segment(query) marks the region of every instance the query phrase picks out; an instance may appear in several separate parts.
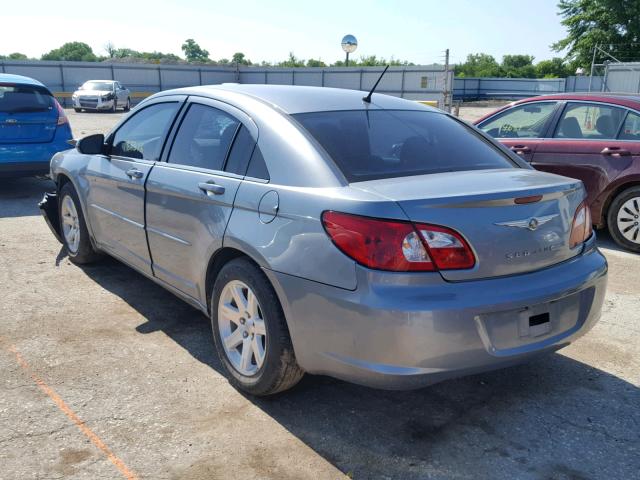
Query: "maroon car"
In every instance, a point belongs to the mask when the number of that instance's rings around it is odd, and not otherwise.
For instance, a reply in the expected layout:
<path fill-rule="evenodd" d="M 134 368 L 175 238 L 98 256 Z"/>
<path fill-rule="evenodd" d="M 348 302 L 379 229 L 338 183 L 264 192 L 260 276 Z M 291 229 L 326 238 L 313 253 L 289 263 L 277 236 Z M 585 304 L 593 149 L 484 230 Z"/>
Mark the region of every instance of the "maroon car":
<path fill-rule="evenodd" d="M 596 228 L 608 227 L 613 238 L 622 247 L 640 253 L 640 96 L 617 94 L 559 94 L 531 98 L 512 103 L 476 121 L 478 127 L 520 155 L 538 169 L 582 180 L 587 190 L 593 221 Z"/>

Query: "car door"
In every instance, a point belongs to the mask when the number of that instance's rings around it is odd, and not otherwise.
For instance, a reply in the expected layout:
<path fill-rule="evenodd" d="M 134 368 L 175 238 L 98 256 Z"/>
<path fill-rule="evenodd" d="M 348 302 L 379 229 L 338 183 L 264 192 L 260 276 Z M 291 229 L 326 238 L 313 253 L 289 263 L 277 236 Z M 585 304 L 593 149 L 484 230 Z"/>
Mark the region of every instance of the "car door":
<path fill-rule="evenodd" d="M 593 205 L 614 179 L 631 164 L 634 155 L 639 155 L 638 142 L 620 139 L 622 127 L 627 115 L 627 108 L 597 102 L 569 101 L 563 107 L 563 111 L 551 133 L 538 147 L 533 157 L 532 166 L 537 169 L 582 180 L 587 191 L 589 204 Z"/>
<path fill-rule="evenodd" d="M 547 132 L 559 103 L 555 101 L 540 101 L 538 102 L 529 102 L 517 105 L 497 113 L 481 122 L 476 126 L 493 137 L 527 161 L 531 161 L 534 153 Z"/>
<path fill-rule="evenodd" d="M 257 136 L 257 129 L 249 117 L 242 112 L 226 104 L 212 100 L 191 98 L 172 136 L 171 147 L 163 162 L 158 163 L 151 173 L 147 183 L 146 215 L 148 236 L 154 274 L 159 279 L 201 302 L 206 302 L 206 292 L 202 291 L 202 280 L 208 260 L 217 249 L 221 248 L 224 234 L 232 210 L 236 192 L 241 182 Z"/>
<path fill-rule="evenodd" d="M 151 264 L 146 238 L 144 212 L 145 181 L 155 162 L 159 159 L 166 136 L 185 96 L 162 97 L 162 98 L 150 103 L 126 119 L 106 140 L 108 155 L 94 155 L 88 163 L 85 174 L 88 183 L 87 204 L 87 211 L 95 239 L 99 247 L 118 257 L 130 265 L 147 274 L 151 274 Z"/>
<path fill-rule="evenodd" d="M 127 100 L 128 96 L 128 91 L 122 87 L 122 85 L 118 82 L 115 83 L 116 87 L 116 92 L 118 101 L 118 105 L 126 105 Z"/>

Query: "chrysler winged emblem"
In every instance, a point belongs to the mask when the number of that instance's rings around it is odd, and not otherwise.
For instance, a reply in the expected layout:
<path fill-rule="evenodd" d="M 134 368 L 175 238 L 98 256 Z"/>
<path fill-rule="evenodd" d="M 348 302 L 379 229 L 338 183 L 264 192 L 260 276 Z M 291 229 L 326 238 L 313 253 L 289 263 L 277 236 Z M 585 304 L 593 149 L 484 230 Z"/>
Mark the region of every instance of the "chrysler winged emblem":
<path fill-rule="evenodd" d="M 495 225 L 502 226 L 522 228 L 525 228 L 531 231 L 535 231 L 538 227 L 547 223 L 558 216 L 558 214 L 549 215 L 540 217 L 532 217 L 527 219 L 512 221 L 495 223 Z"/>

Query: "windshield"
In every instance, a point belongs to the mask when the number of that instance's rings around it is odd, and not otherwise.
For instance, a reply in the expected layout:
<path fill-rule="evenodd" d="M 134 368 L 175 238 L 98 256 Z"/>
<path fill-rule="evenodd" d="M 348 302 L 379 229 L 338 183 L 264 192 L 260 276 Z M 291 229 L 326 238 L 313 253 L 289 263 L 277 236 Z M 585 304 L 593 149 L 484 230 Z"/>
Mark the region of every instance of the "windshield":
<path fill-rule="evenodd" d="M 30 112 L 39 112 L 52 110 L 54 106 L 54 100 L 49 91 L 43 87 L 32 85 L 4 84 L 0 84 L 0 112 L 7 113 Z"/>
<path fill-rule="evenodd" d="M 83 84 L 80 89 L 83 90 L 87 90 L 108 91 L 113 90 L 113 83 L 109 82 L 101 82 L 91 81 Z"/>
<path fill-rule="evenodd" d="M 355 111 L 333 111 L 297 114 L 293 116 L 321 145 L 334 160 L 349 182 L 455 171 L 508 168 L 513 168 L 515 164 L 505 155 L 467 126 L 443 114 L 427 111 L 359 110 Z"/>

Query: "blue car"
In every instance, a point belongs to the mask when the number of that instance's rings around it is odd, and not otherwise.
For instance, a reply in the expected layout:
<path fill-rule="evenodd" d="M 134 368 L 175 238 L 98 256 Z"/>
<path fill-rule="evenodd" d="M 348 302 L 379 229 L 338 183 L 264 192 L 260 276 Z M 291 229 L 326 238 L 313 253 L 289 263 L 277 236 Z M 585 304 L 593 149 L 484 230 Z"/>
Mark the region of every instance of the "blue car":
<path fill-rule="evenodd" d="M 70 148 L 68 141 L 72 139 L 72 134 L 68 119 L 60 105 L 49 90 L 39 81 L 24 76 L 8 74 L 0 74 L 0 176 L 7 177 L 27 176 L 48 173 L 50 159 L 56 153 Z"/>

